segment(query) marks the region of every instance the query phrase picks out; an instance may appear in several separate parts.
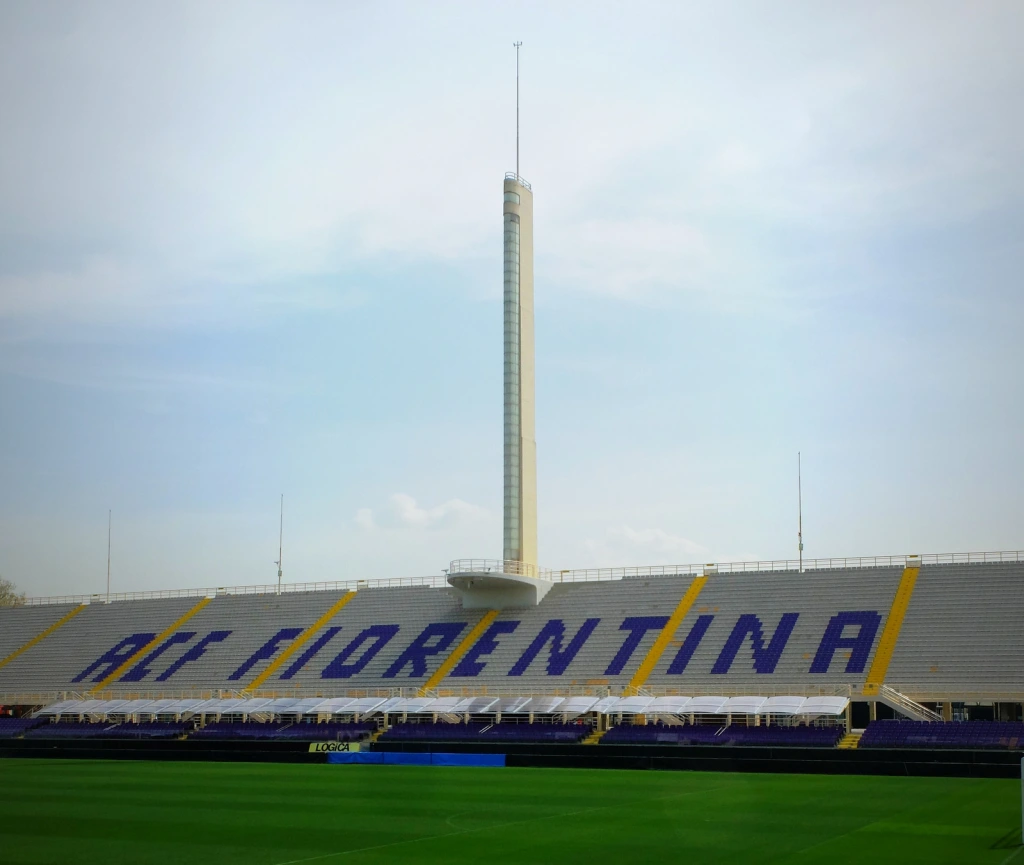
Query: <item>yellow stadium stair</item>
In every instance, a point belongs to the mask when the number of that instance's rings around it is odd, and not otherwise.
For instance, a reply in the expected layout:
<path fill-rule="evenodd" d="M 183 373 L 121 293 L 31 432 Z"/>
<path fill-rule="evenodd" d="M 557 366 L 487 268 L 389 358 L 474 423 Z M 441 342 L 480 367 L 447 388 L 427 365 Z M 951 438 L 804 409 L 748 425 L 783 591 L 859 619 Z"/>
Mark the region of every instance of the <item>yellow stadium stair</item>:
<path fill-rule="evenodd" d="M 624 691 L 625 695 L 636 694 L 641 687 L 645 684 L 684 618 L 692 607 L 708 579 L 705 575 L 694 579 L 673 613 L 653 644 Z"/>
<path fill-rule="evenodd" d="M 139 660 L 146 655 L 176 631 L 186 622 L 194 616 L 210 603 L 211 598 L 205 596 L 201 601 L 167 628 L 106 676 L 99 682 L 94 685 L 90 693 L 100 691 L 107 685 L 121 676 Z"/>
<path fill-rule="evenodd" d="M 839 743 L 837 747 L 840 749 L 854 749 L 858 748 L 859 742 L 864 732 L 850 732 L 845 735 Z"/>
<path fill-rule="evenodd" d="M 53 633 L 84 610 L 88 606 L 83 604 L 77 607 L 65 615 L 52 625 L 9 655 L 0 661 L 0 668 L 11 662 Z"/>
<path fill-rule="evenodd" d="M 349 591 L 337 601 L 315 622 L 299 635 L 266 667 L 262 673 L 258 676 L 243 689 L 243 693 L 250 693 L 256 690 L 290 658 L 318 631 L 322 628 L 343 608 L 355 597 L 356 591 Z"/>
<path fill-rule="evenodd" d="M 582 744 L 587 745 L 597 745 L 608 730 L 602 730 L 600 731 L 595 731 L 585 738 L 583 739 Z"/>
<path fill-rule="evenodd" d="M 919 566 L 905 567 L 871 665 L 865 681 L 863 692 L 866 696 L 876 696 L 885 679 L 902 627 L 905 615 L 910 603 L 920 570 Z"/>
<path fill-rule="evenodd" d="M 498 615 L 498 610 L 491 610 L 486 613 L 418 691 L 418 696 L 425 696 L 441 682 L 455 666 L 462 657 L 480 637 Z"/>
<path fill-rule="evenodd" d="M 375 743 L 383 734 L 386 730 L 386 728 L 380 728 L 371 734 L 366 741 L 366 744 L 370 745 Z"/>

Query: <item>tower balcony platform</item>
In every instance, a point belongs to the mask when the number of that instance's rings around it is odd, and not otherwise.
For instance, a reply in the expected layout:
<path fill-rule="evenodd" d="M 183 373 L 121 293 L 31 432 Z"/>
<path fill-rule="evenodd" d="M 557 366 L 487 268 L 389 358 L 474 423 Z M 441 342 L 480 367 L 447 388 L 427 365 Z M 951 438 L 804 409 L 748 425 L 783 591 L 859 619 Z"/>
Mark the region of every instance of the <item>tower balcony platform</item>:
<path fill-rule="evenodd" d="M 527 562 L 478 559 L 452 560 L 447 573 L 447 582 L 460 593 L 464 609 L 502 610 L 537 606 L 550 590 L 552 582 L 544 576 L 544 572 Z"/>

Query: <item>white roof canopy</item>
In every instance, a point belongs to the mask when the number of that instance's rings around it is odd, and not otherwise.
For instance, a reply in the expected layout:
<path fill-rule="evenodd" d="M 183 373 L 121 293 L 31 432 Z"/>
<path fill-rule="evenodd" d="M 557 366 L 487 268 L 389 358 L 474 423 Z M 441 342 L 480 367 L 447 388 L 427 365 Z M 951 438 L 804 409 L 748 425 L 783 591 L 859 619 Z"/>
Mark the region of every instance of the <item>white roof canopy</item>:
<path fill-rule="evenodd" d="M 843 697 L 830 696 L 828 697 L 808 697 L 800 710 L 799 714 L 804 715 L 820 715 L 837 716 L 844 713 L 849 702 L 849 698 Z"/>
<path fill-rule="evenodd" d="M 738 696 L 729 699 L 721 711 L 730 714 L 746 714 L 753 715 L 758 713 L 763 705 L 767 702 L 767 698 L 758 696 Z"/>
<path fill-rule="evenodd" d="M 538 696 L 532 698 L 526 705 L 524 710 L 536 714 L 550 714 L 559 708 L 565 701 L 565 697 L 551 696 Z"/>
<path fill-rule="evenodd" d="M 449 714 L 454 712 L 457 705 L 462 702 L 462 697 L 443 697 L 435 700 L 430 706 L 430 711 L 432 712 Z"/>
<path fill-rule="evenodd" d="M 371 714 L 386 713 L 505 714 L 556 714 L 577 717 L 585 713 L 672 715 L 692 714 L 801 715 L 840 716 L 850 702 L 847 697 L 760 696 L 756 695 L 731 697 L 717 696 L 608 696 L 601 698 L 590 696 L 561 697 L 548 694 L 531 696 L 417 697 L 258 698 L 118 699 L 63 700 L 41 709 L 37 715 L 141 715 L 202 713 L 207 714 Z"/>
<path fill-rule="evenodd" d="M 485 696 L 480 697 L 471 697 L 462 699 L 454 708 L 452 712 L 475 714 L 486 713 L 495 709 L 493 709 L 499 701 L 497 697 Z"/>
<path fill-rule="evenodd" d="M 680 714 L 684 712 L 691 701 L 691 697 L 677 696 L 665 696 L 654 699 L 646 708 L 646 712 L 650 714 Z"/>
<path fill-rule="evenodd" d="M 514 714 L 532 698 L 528 696 L 518 696 L 516 697 L 505 697 L 499 698 L 498 706 L 493 709 L 493 711 L 499 711 L 503 713 Z"/>
<path fill-rule="evenodd" d="M 364 697 L 355 700 L 346 706 L 345 711 L 348 713 L 364 715 L 379 711 L 379 707 L 386 702 L 385 698 L 379 697 Z"/>
<path fill-rule="evenodd" d="M 315 707 L 316 713 L 329 714 L 337 714 L 347 710 L 349 705 L 357 701 L 355 698 L 347 697 L 337 697 L 324 700 Z"/>
<path fill-rule="evenodd" d="M 433 711 L 432 706 L 439 699 L 432 697 L 413 697 L 409 698 L 401 698 L 400 701 L 390 708 L 389 711 L 395 713 L 418 713 L 428 711 Z"/>
<path fill-rule="evenodd" d="M 640 714 L 644 713 L 649 705 L 654 702 L 654 698 L 649 696 L 631 696 L 629 697 L 623 697 L 614 708 L 614 713 L 629 714 Z"/>
<path fill-rule="evenodd" d="M 699 714 L 721 714 L 725 705 L 728 701 L 728 698 L 721 696 L 701 696 L 692 698 L 686 709 L 686 713 Z"/>
<path fill-rule="evenodd" d="M 761 708 L 759 714 L 795 715 L 800 713 L 802 707 L 806 701 L 806 698 L 801 696 L 775 696 L 767 699 Z"/>
<path fill-rule="evenodd" d="M 77 709 L 72 709 L 82 701 L 74 700 L 64 700 L 42 709 L 36 714 L 43 716 L 65 714 L 78 714 Z"/>
<path fill-rule="evenodd" d="M 559 713 L 565 714 L 569 718 L 574 718 L 586 713 L 592 709 L 599 700 L 595 697 L 569 697 L 559 707 Z"/>
<path fill-rule="evenodd" d="M 598 713 L 605 714 L 610 714 L 623 698 L 618 696 L 609 696 L 600 699 L 594 704 L 591 710 Z"/>

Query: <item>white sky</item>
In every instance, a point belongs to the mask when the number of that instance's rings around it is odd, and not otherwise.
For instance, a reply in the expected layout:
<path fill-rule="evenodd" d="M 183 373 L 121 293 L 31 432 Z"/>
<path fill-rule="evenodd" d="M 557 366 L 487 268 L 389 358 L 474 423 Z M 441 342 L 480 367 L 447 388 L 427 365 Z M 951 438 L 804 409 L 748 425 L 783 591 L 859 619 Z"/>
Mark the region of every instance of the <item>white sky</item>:
<path fill-rule="evenodd" d="M 105 581 L 107 508 L 113 508 L 115 589 L 269 582 L 276 576 L 278 494 L 286 493 L 285 579 L 296 581 L 435 574 L 452 558 L 501 554 L 501 178 L 514 164 L 514 48 L 523 40 L 522 172 L 535 187 L 540 545 L 543 566 L 570 567 L 794 557 L 796 451 L 804 452 L 805 539 L 808 557 L 1020 548 L 1021 540 L 1022 313 L 1024 98 L 1022 3 L 163 3 L 0 3 L 0 572 L 32 594 L 99 591 Z"/>

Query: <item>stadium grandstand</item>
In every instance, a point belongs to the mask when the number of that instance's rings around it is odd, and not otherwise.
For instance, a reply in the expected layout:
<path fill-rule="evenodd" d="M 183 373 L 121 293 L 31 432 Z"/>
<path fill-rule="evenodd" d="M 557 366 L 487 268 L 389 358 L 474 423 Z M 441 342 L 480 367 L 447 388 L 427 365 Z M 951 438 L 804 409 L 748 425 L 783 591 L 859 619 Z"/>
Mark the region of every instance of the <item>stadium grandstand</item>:
<path fill-rule="evenodd" d="M 477 610 L 449 583 L 463 567 L 455 562 L 448 576 L 316 585 L 220 588 L 100 596 L 29 599 L 23 606 L 0 610 L 0 703 L 15 715 L 0 722 L 0 737 L 299 739 L 311 741 L 559 742 L 683 745 L 792 745 L 847 748 L 860 747 L 959 747 L 1017 749 L 1024 745 L 1024 669 L 1019 660 L 1024 654 L 1024 552 L 805 561 L 733 564 L 542 573 L 530 578 L 547 584 L 537 605 Z"/>

